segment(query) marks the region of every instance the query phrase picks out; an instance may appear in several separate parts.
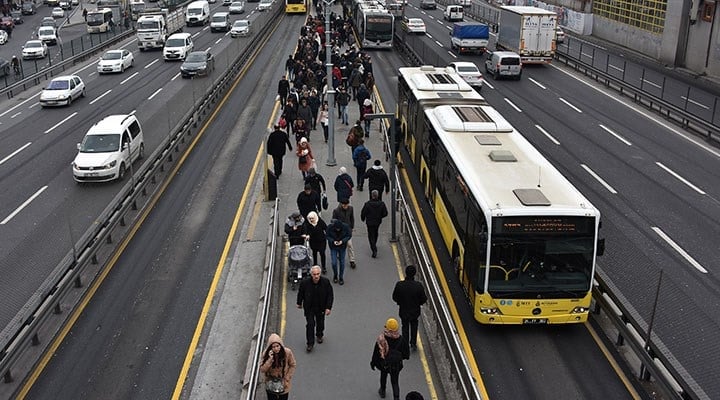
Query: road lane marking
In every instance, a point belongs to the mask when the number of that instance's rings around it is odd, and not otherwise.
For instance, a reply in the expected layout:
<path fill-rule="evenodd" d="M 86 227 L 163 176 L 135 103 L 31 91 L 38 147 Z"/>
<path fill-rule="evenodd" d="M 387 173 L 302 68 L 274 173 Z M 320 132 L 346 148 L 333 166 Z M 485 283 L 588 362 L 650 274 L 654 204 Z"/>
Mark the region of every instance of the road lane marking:
<path fill-rule="evenodd" d="M 134 72 L 134 73 L 122 81 L 121 80 L 120 85 L 122 85 L 129 81 L 131 79 L 140 74 L 138 73 L 140 72 Z"/>
<path fill-rule="evenodd" d="M 435 42 L 439 47 L 444 48 L 443 44 L 436 40 L 435 41 Z"/>
<path fill-rule="evenodd" d="M 519 107 L 514 104 L 510 99 L 506 98 L 504 98 L 504 101 L 507 103 L 516 110 L 516 111 L 521 113 L 522 111 Z"/>
<path fill-rule="evenodd" d="M 13 119 L 18 116 L 22 114 L 22 112 L 20 111 L 10 116 L 11 119 Z"/>
<path fill-rule="evenodd" d="M 704 195 L 707 193 L 702 190 L 688 181 L 688 180 L 684 178 L 666 166 L 659 162 L 656 162 L 656 164 L 667 172 L 674 176 L 674 177 L 682 182 L 700 194 Z"/>
<path fill-rule="evenodd" d="M 149 68 L 156 63 L 159 62 L 159 59 L 156 59 L 154 60 L 145 66 L 144 69 L 148 69 Z"/>
<path fill-rule="evenodd" d="M 484 86 L 490 87 L 489 88 L 494 90 L 495 89 L 493 85 L 491 84 L 486 80 L 484 80 L 483 85 Z"/>
<path fill-rule="evenodd" d="M 223 37 L 218 38 L 215 42 L 215 44 L 218 44 L 222 41 Z"/>
<path fill-rule="evenodd" d="M 617 191 L 603 179 L 585 164 L 581 164 L 581 167 L 586 170 L 589 174 L 605 187 L 609 192 L 613 194 L 617 194 Z"/>
<path fill-rule="evenodd" d="M 625 72 L 624 71 L 621 67 L 614 66 L 616 65 L 608 64 L 609 67 L 621 72 Z"/>
<path fill-rule="evenodd" d="M 77 115 L 77 112 L 75 112 L 70 115 L 53 126 L 44 132 L 46 134 L 50 132 L 62 124 L 70 119 L 76 115 Z"/>
<path fill-rule="evenodd" d="M 31 202 L 47 189 L 47 185 L 41 188 L 37 191 L 24 202 L 10 214 L 4 219 L 5 220 L 0 221 L 0 225 L 4 225 L 31 203 Z"/>
<path fill-rule="evenodd" d="M 582 113 L 582 110 L 572 104 L 563 98 L 559 98 L 560 101 L 564 103 L 568 106 L 575 110 L 576 112 L 581 113 Z"/>
<path fill-rule="evenodd" d="M 181 74 L 180 72 L 176 73 L 171 79 L 171 81 L 173 81 L 182 75 Z"/>
<path fill-rule="evenodd" d="M 655 87 L 659 89 L 661 88 L 661 85 L 659 85 L 653 82 L 646 79 L 643 79 L 643 82 Z"/>
<path fill-rule="evenodd" d="M 707 274 L 708 272 L 707 270 L 683 249 L 659 228 L 657 227 L 651 227 L 653 231 L 654 231 L 666 242 L 674 249 L 694 267 L 703 273 Z"/>
<path fill-rule="evenodd" d="M 147 100 L 151 100 L 158 94 L 163 90 L 162 86 L 161 88 L 157 89 L 152 95 L 147 98 Z"/>
<path fill-rule="evenodd" d="M 532 78 L 529 77 L 528 80 L 535 84 L 539 87 L 544 90 L 548 89 L 547 88 L 537 81 Z"/>
<path fill-rule="evenodd" d="M 42 93 L 38 91 L 35 95 L 31 96 L 27 99 L 8 109 L 7 111 L 0 113 L 0 117 L 2 117 L 8 114 L 26 103 L 30 101 L 34 101 L 34 98 L 40 95 Z M 29 107 L 31 108 L 38 103 L 34 103 Z"/>
<path fill-rule="evenodd" d="M 24 145 L 16 150 L 12 153 L 7 156 L 1 160 L 0 161 L 0 165 L 4 164 L 6 162 L 10 159 L 29 146 L 33 142 L 29 142 Z"/>
<path fill-rule="evenodd" d="M 107 95 L 112 92 L 112 89 L 110 89 L 108 90 L 94 99 L 89 103 L 91 105 L 98 101 Z"/>
<path fill-rule="evenodd" d="M 457 59 L 458 57 L 451 51 L 448 51 L 446 52 L 454 58 Z"/>
<path fill-rule="evenodd" d="M 600 127 L 624 143 L 629 146 L 633 146 L 631 145 L 633 144 L 620 135 L 616 133 L 615 132 L 604 125 L 603 124 L 599 124 Z"/>
<path fill-rule="evenodd" d="M 583 324 L 590 333 L 593 339 L 610 364 L 613 369 L 634 400 L 641 400 L 643 397 L 639 395 L 632 382 L 628 378 L 624 371 L 605 344 L 593 327 L 591 323 L 587 321 Z"/>
<path fill-rule="evenodd" d="M 698 106 L 707 110 L 709 110 L 709 107 L 703 104 L 693 100 L 685 96 L 681 96 L 681 99 Z"/>
<path fill-rule="evenodd" d="M 535 127 L 542 133 L 551 140 L 554 144 L 559 145 L 560 145 L 560 142 L 556 139 L 539 125 L 536 124 Z"/>

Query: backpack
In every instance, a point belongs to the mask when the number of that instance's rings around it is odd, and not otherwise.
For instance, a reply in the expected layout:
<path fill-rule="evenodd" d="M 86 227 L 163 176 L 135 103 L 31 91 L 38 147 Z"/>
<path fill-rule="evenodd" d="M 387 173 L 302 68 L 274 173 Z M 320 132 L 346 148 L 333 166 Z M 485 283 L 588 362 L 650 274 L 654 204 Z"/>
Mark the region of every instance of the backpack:
<path fill-rule="evenodd" d="M 354 129 L 351 129 L 348 134 L 346 138 L 346 144 L 351 147 L 359 145 L 358 144 L 358 139 L 356 135 L 355 134 Z"/>
<path fill-rule="evenodd" d="M 388 372 L 399 372 L 402 368 L 402 364 L 403 356 L 401 352 L 396 348 L 390 347 L 383 361 L 383 368 Z M 397 343 L 396 346 L 400 346 Z"/>

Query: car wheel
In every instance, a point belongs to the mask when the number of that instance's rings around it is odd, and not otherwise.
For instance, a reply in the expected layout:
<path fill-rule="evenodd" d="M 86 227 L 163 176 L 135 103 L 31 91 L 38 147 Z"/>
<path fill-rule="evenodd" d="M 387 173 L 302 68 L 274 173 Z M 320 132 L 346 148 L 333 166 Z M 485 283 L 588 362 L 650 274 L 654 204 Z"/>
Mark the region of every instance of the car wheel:
<path fill-rule="evenodd" d="M 83 89 L 81 93 L 80 97 L 84 98 L 86 96 L 85 89 Z"/>
<path fill-rule="evenodd" d="M 121 163 L 120 167 L 119 167 L 117 179 L 118 181 L 122 181 L 124 178 L 126 170 L 125 165 L 124 163 Z"/>
<path fill-rule="evenodd" d="M 140 148 L 138 154 L 138 159 L 144 159 L 145 156 L 144 143 L 141 143 Z"/>
<path fill-rule="evenodd" d="M 124 64 L 121 64 L 121 71 L 119 72 L 124 73 L 125 69 L 125 68 Z"/>

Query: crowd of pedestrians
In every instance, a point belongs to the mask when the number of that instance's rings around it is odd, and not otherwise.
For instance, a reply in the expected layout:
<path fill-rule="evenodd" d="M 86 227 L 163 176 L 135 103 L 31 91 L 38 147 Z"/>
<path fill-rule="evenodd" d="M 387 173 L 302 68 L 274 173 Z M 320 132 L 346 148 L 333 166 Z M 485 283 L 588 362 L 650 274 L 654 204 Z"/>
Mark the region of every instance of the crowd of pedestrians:
<path fill-rule="evenodd" d="M 346 258 L 351 269 L 357 269 L 356 250 L 353 246 L 353 232 L 356 228 L 354 210 L 351 201 L 355 190 L 363 191 L 367 184 L 369 199 L 363 203 L 359 216 L 365 224 L 372 258 L 377 258 L 379 229 L 389 212 L 382 195 L 390 192 L 390 180 L 379 159 L 372 161 L 372 155 L 365 145 L 371 134 L 371 121 L 363 116 L 374 113 L 373 92 L 375 83 L 370 57 L 357 49 L 350 41 L 352 31 L 345 11 L 342 17 L 331 14 L 332 87 L 336 90 L 337 119 L 348 128 L 346 141 L 351 157 L 339 161 L 340 165 L 332 186 L 336 192 L 337 205 L 333 207 L 327 223 L 323 218 L 323 210 L 328 210 L 327 183 L 318 170 L 311 144 L 321 139 L 327 142 L 330 113 L 326 99 L 324 19 L 310 16 L 302 28 L 295 53 L 289 56 L 285 64 L 286 72 L 278 82 L 277 98 L 282 112 L 267 141 L 267 153 L 273 157 L 273 172 L 276 178 L 283 173 L 283 159 L 288 151 L 294 152 L 302 178 L 303 190 L 297 195 L 295 211 L 286 219 L 284 230 L 290 245 L 306 244 L 311 249 L 313 266 L 298 286 L 296 306 L 303 311 L 306 320 L 305 349 L 308 353 L 325 340 L 325 317 L 330 315 L 335 297 L 334 284 L 344 286 Z M 370 354 L 370 367 L 380 371 L 379 397 L 386 398 L 388 376 L 391 383 L 393 399 L 400 399 L 399 377 L 403 364 L 417 347 L 417 333 L 420 308 L 427 300 L 422 284 L 414 280 L 415 267 L 407 266 L 404 280 L 398 282 L 388 300 L 392 299 L 399 307 L 398 315 L 402 325 L 402 333 L 397 318 L 387 318 Z M 273 334 L 268 340 L 268 347 L 259 367 L 264 375 L 268 399 L 288 399 L 290 380 L 297 364 L 289 348 L 283 347 L 279 335 Z M 348 108 L 357 105 L 360 118 L 349 128 Z M 408 392 L 405 398 L 411 400 L 424 398 L 417 392 Z M 326 253 L 330 254 L 331 279 L 324 276 L 328 273 Z M 345 165 L 351 163 L 355 170 L 355 178 L 351 177 Z M 285 354 L 284 364 L 277 364 L 278 353 Z M 322 139 L 316 133 L 319 124 L 323 134 Z"/>

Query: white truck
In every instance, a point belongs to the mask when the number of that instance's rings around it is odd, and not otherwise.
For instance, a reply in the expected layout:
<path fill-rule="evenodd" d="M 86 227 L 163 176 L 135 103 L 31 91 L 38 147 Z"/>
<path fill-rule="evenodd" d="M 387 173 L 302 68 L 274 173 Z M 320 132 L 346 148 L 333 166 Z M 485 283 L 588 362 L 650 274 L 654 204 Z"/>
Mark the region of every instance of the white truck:
<path fill-rule="evenodd" d="M 153 48 L 163 48 L 166 40 L 169 36 L 178 31 L 182 30 L 184 23 L 184 16 L 182 7 L 174 10 L 162 9 L 147 9 L 139 15 L 136 25 L 138 44 L 140 51 Z"/>
<path fill-rule="evenodd" d="M 523 6 L 502 6 L 500 10 L 500 14 L 496 46 L 500 50 L 506 50 L 514 52 L 520 55 L 523 64 L 546 64 L 551 62 L 554 56 L 556 48 L 556 38 L 557 14 L 554 12 L 535 7 Z"/>

